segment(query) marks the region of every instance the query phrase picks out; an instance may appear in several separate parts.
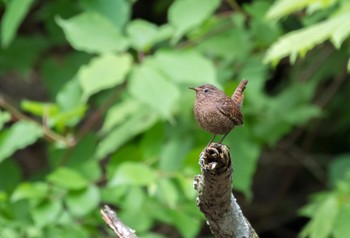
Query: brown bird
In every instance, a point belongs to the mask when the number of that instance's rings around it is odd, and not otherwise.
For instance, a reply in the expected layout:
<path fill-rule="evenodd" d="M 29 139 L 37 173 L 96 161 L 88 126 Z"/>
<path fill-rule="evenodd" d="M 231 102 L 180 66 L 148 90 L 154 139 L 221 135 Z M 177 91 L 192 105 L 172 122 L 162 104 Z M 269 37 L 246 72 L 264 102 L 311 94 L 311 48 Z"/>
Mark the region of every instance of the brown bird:
<path fill-rule="evenodd" d="M 227 135 L 234 127 L 239 125 L 243 125 L 243 116 L 241 112 L 241 109 L 244 97 L 243 92 L 248 82 L 247 80 L 242 80 L 236 89 L 231 98 L 226 95 L 225 93 L 214 86 L 209 84 L 205 84 L 195 88 L 191 87 L 189 88 L 196 91 L 196 99 L 194 107 L 194 112 L 196 120 L 201 128 L 215 135 L 210 141 L 208 145 L 211 144 L 215 137 L 219 134 L 223 135 L 223 136 L 219 143 L 221 143 Z"/>

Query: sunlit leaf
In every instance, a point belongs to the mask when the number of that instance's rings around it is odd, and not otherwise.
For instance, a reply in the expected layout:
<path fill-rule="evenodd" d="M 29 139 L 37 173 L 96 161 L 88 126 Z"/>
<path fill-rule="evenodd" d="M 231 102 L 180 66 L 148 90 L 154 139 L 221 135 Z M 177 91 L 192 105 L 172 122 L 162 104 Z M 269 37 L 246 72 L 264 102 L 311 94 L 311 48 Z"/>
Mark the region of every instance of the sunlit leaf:
<path fill-rule="evenodd" d="M 21 103 L 21 108 L 25 111 L 32 113 L 33 115 L 40 116 L 51 116 L 57 114 L 59 110 L 56 104 L 50 103 L 41 102 L 26 100 L 22 100 Z"/>
<path fill-rule="evenodd" d="M 131 45 L 136 49 L 143 52 L 147 52 L 157 43 L 171 37 L 173 30 L 169 25 L 164 25 L 160 27 L 149 22 L 143 20 L 137 19 L 128 24 L 127 31 L 130 41 Z"/>
<path fill-rule="evenodd" d="M 65 20 L 59 17 L 56 20 L 57 24 L 63 29 L 66 37 L 70 44 L 77 50 L 84 51 L 90 53 L 104 53 L 114 51 L 118 52 L 123 51 L 128 47 L 128 43 L 126 39 L 121 33 L 108 19 L 104 17 L 99 14 L 91 12 L 86 12 L 67 20 Z"/>
<path fill-rule="evenodd" d="M 284 57 L 291 55 L 297 55 L 309 50 L 328 39 L 331 39 L 335 45 L 335 46 L 339 48 L 344 39 L 349 36 L 350 30 L 350 14 L 343 14 L 329 19 L 314 25 L 298 30 L 291 32 L 287 34 L 282 37 L 267 50 L 264 61 L 267 62 L 271 62 L 282 59 Z M 342 30 L 338 31 L 339 27 Z"/>
<path fill-rule="evenodd" d="M 111 88 L 120 84 L 125 80 L 125 75 L 129 72 L 132 62 L 132 57 L 128 54 L 120 55 L 106 54 L 97 57 L 91 60 L 89 64 L 82 67 L 79 71 L 77 76 L 83 91 L 83 99 L 86 100 L 92 95 L 102 90 Z"/>
<path fill-rule="evenodd" d="M 177 82 L 196 86 L 206 83 L 214 84 L 218 85 L 218 83 L 214 66 L 211 61 L 210 61 L 200 54 L 194 51 L 183 52 L 171 51 L 158 51 L 155 56 L 155 60 L 151 62 L 166 75 L 170 78 Z"/>
<path fill-rule="evenodd" d="M 293 1 L 287 0 L 277 0 L 279 1 L 275 1 L 275 2 L 269 10 L 267 14 L 267 18 L 270 19 L 274 19 L 278 20 L 280 18 L 288 15 L 296 11 L 302 10 L 304 8 L 312 5 L 315 4 L 323 5 L 323 7 L 328 7 L 336 2 L 336 1 L 332 0 L 324 1 L 304 0 Z"/>
<path fill-rule="evenodd" d="M 85 9 L 91 11 L 95 11 L 99 13 L 107 18 L 115 25 L 120 29 L 122 29 L 127 22 L 129 21 L 130 15 L 130 2 L 125 0 L 97 0 L 99 1 L 93 0 L 82 0 L 81 3 L 84 8 Z"/>
<path fill-rule="evenodd" d="M 148 63 L 145 63 L 133 69 L 131 76 L 128 89 L 131 94 L 136 98 L 142 102 L 152 107 L 153 111 L 158 112 L 162 116 L 166 118 L 170 118 L 172 112 L 172 108 L 177 100 L 180 96 L 180 92 L 177 86 L 161 74 L 155 67 Z"/>
<path fill-rule="evenodd" d="M 215 10 L 219 6 L 220 2 L 219 0 L 185 0 L 187 1 L 176 0 L 171 6 L 168 12 L 168 17 L 169 21 L 175 28 L 175 33 L 173 37 L 173 42 L 177 42 L 182 36 L 190 30 L 198 26 L 206 20 Z"/>
<path fill-rule="evenodd" d="M 132 46 L 136 49 L 139 50 L 144 51 L 148 51 L 154 43 L 155 43 L 158 30 L 157 26 L 149 22 L 143 20 L 139 20 L 137 19 L 128 24 L 127 32 L 130 38 Z"/>

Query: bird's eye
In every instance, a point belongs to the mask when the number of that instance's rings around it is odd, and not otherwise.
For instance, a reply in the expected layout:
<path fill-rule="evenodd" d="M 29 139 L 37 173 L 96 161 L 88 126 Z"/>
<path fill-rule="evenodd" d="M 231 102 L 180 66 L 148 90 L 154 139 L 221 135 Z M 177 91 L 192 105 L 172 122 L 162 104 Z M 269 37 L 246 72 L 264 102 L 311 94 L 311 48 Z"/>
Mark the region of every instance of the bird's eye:
<path fill-rule="evenodd" d="M 209 92 L 209 89 L 204 89 L 203 92 L 205 93 Z"/>

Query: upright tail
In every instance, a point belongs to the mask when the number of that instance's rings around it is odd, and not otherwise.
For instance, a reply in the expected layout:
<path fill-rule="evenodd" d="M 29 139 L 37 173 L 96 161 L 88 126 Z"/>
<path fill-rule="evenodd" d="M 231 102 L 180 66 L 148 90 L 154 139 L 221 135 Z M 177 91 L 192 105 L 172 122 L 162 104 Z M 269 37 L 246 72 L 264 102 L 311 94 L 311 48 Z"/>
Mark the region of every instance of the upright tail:
<path fill-rule="evenodd" d="M 238 85 L 231 98 L 236 105 L 240 108 L 241 108 L 244 99 L 244 95 L 243 93 L 248 82 L 248 80 L 242 80 L 239 85 Z"/>

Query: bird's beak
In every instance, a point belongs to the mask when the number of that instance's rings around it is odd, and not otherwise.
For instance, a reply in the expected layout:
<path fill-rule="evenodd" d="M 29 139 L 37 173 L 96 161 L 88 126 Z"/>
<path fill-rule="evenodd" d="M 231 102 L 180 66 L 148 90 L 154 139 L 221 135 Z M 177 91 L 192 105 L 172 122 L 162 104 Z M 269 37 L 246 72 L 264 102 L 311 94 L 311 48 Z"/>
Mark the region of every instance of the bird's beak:
<path fill-rule="evenodd" d="M 190 87 L 188 88 L 197 92 L 197 88 L 193 87 Z"/>

